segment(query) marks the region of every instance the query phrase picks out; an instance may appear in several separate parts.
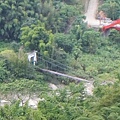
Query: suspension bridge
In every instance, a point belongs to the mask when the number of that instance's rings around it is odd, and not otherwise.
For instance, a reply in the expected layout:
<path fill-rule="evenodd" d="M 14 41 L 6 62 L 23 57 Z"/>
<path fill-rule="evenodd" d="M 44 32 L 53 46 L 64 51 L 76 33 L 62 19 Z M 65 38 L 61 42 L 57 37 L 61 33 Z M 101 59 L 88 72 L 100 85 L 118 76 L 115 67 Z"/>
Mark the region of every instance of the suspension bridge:
<path fill-rule="evenodd" d="M 70 75 L 66 72 L 71 71 L 75 71 L 75 69 L 73 69 L 73 68 L 63 64 L 55 60 L 44 56 L 38 53 L 37 57 L 38 61 L 36 68 L 36 70 L 45 73 L 43 74 L 48 73 L 55 75 L 68 78 L 73 80 L 77 82 L 82 82 L 93 83 L 93 81 L 85 79 L 78 77 L 74 76 L 76 75 Z M 74 72 L 72 72 L 72 74 L 76 73 Z"/>

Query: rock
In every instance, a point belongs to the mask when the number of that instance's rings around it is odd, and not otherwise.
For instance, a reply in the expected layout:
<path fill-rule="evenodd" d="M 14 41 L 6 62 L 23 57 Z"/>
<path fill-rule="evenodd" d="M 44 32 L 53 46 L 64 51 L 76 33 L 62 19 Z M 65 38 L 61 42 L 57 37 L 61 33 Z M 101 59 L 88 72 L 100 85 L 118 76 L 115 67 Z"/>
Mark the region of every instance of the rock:
<path fill-rule="evenodd" d="M 10 105 L 10 101 L 2 100 L 0 100 L 0 106 L 3 106 L 7 104 Z"/>
<path fill-rule="evenodd" d="M 93 91 L 94 87 L 92 83 L 85 83 L 85 91 L 87 94 L 88 95 L 93 95 Z"/>
<path fill-rule="evenodd" d="M 59 88 L 57 86 L 51 83 L 50 82 L 49 87 L 53 89 L 51 90 L 57 90 Z"/>

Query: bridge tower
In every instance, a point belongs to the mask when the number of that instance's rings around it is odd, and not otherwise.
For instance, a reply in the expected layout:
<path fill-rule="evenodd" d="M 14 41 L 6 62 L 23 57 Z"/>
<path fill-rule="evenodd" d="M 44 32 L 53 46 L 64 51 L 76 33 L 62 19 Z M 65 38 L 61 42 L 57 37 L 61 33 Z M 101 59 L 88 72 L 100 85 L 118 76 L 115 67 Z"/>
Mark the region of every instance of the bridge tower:
<path fill-rule="evenodd" d="M 28 57 L 28 61 L 32 63 L 34 66 L 37 62 L 37 51 L 34 51 L 27 53 Z"/>

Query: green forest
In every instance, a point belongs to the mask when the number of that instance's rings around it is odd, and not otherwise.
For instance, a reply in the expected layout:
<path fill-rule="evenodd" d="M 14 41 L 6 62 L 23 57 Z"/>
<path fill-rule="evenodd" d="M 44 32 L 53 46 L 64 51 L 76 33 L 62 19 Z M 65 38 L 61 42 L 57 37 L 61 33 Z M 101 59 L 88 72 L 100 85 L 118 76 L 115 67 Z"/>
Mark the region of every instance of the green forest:
<path fill-rule="evenodd" d="M 85 15 L 85 10 L 90 0 L 18 0 L 0 0 L 0 116 L 0 120 L 120 120 L 120 32 L 114 29 L 110 29 L 109 35 L 105 36 L 103 32 L 98 28 L 89 27 L 85 21 L 86 17 Z M 103 10 L 109 19 L 116 20 L 120 18 L 120 0 L 99 0 L 99 6 L 98 11 Z M 81 78 L 92 82 L 94 86 L 93 95 L 88 95 L 85 91 L 85 82 L 80 82 L 67 78 L 55 75 L 41 71 L 41 69 L 46 69 Z M 20 97 L 26 96 L 33 97 L 34 95 L 41 99 L 38 104 L 37 108 L 34 109 L 29 106 L 27 101 L 22 105 L 20 105 L 23 99 Z M 32 62 L 28 62 L 27 52 L 37 51 L 37 62 L 35 67 Z M 54 90 L 49 87 L 50 82 L 60 87 L 56 90 Z M 1 103 L 2 99 L 11 101 L 2 107 Z M 13 99 L 16 95 L 18 99 Z"/>

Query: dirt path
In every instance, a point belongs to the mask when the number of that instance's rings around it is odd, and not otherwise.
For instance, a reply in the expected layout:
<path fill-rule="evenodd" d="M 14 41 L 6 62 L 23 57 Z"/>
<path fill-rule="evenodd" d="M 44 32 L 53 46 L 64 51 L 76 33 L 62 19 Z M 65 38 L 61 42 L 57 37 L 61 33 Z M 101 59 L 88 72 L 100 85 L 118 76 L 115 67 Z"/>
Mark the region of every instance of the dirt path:
<path fill-rule="evenodd" d="M 85 22 L 87 22 L 89 26 L 90 25 L 99 25 L 100 24 L 99 20 L 96 20 L 95 17 L 98 7 L 98 4 L 99 0 L 90 0 L 87 11 L 85 14 L 86 18 Z"/>

